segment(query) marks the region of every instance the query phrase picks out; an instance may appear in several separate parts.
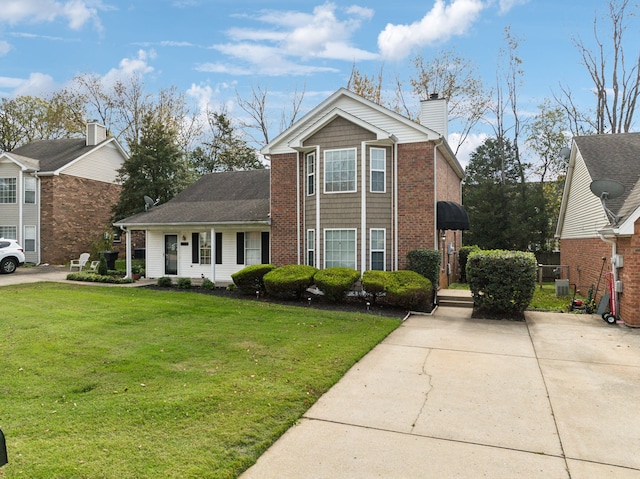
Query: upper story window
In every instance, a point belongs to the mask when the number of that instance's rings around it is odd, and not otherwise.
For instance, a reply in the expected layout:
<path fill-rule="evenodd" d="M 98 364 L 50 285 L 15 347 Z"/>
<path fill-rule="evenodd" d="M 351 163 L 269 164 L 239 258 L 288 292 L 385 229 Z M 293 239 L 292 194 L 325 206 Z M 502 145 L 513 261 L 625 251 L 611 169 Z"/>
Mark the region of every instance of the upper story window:
<path fill-rule="evenodd" d="M 333 150 L 325 151 L 324 155 L 325 167 L 325 193 L 344 192 L 356 192 L 356 148 L 351 149 Z"/>
<path fill-rule="evenodd" d="M 0 178 L 0 204 L 5 204 L 16 203 L 17 188 L 16 183 L 17 183 L 16 178 Z"/>
<path fill-rule="evenodd" d="M 379 148 L 372 148 L 370 151 L 370 192 L 380 192 L 384 193 L 386 190 L 386 150 Z"/>
<path fill-rule="evenodd" d="M 36 178 L 28 176 L 24 178 L 24 204 L 36 204 L 36 184 L 37 186 Z"/>
<path fill-rule="evenodd" d="M 316 170 L 315 153 L 311 153 L 306 156 L 307 176 L 307 195 L 315 195 L 315 174 Z"/>

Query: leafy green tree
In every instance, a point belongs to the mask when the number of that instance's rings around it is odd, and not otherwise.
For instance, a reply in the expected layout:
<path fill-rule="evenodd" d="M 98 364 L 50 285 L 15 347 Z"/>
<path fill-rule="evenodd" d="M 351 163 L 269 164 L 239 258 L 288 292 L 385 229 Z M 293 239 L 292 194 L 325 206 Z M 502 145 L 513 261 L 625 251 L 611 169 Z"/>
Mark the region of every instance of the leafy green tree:
<path fill-rule="evenodd" d="M 224 112 L 217 112 L 209 111 L 208 116 L 208 123 L 210 130 L 210 138 L 191 152 L 190 161 L 195 172 L 200 175 L 212 172 L 259 169 L 264 168 L 258 157 L 256 150 L 248 145 L 244 139 L 237 131 L 228 115 Z"/>
<path fill-rule="evenodd" d="M 122 186 L 120 197 L 113 211 L 113 219 L 116 221 L 144 210 L 144 194 L 158 200 L 162 203 L 168 201 L 189 185 L 193 178 L 184 160 L 184 156 L 178 145 L 176 131 L 169 125 L 163 122 L 155 115 L 147 114 L 143 120 L 138 143 L 131 143 L 131 155 L 124 163 L 119 172 L 118 178 Z"/>

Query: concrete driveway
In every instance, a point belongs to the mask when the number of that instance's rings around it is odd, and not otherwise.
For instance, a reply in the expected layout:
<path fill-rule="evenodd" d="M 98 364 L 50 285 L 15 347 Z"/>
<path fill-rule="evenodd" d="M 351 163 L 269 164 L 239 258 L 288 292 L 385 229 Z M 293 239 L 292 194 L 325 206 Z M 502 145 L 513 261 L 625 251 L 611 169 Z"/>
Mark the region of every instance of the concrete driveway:
<path fill-rule="evenodd" d="M 489 478 L 496 479 L 640 478 L 640 330 L 608 325 L 597 316 L 553 313 L 527 313 L 526 322 L 471 320 L 469 308 L 440 308 L 434 316 L 413 316 L 358 363 L 304 415 L 303 419 L 286 433 L 240 478 L 244 479 L 295 478 Z"/>
<path fill-rule="evenodd" d="M 68 267 L 47 265 L 40 266 L 25 266 L 17 268 L 15 272 L 10 274 L 0 274 L 0 286 L 15 284 L 31 283 L 43 281 L 64 281 L 69 271 Z"/>

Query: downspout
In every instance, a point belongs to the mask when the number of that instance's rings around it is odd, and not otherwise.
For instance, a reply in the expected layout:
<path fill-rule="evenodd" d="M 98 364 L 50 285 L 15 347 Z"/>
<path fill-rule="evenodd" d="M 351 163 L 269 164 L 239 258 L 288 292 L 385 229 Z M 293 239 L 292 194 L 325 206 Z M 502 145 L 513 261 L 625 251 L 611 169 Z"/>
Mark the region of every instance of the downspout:
<path fill-rule="evenodd" d="M 320 146 L 316 145 L 315 172 L 315 183 L 316 181 L 315 190 L 316 212 L 316 221 L 314 237 L 315 244 L 314 247 L 315 251 L 314 256 L 315 267 L 320 268 L 320 229 L 320 194 L 321 196 L 320 187 Z M 324 262 L 324 253 L 322 256 Z"/>
<path fill-rule="evenodd" d="M 607 239 L 602 232 L 598 231 L 597 233 L 602 241 L 612 244 L 611 245 L 612 250 L 611 255 L 611 259 L 613 279 L 615 299 L 614 297 L 617 313 L 619 319 L 620 312 L 619 310 L 618 293 L 617 289 L 618 275 L 617 267 L 615 261 L 616 256 L 617 252 L 617 243 L 615 239 Z"/>
<path fill-rule="evenodd" d="M 434 237 L 434 250 L 437 251 L 439 250 L 439 240 L 437 226 L 437 161 L 437 151 L 439 147 L 443 145 L 444 139 L 440 135 L 439 142 L 434 145 L 433 170 L 434 185 L 433 204 L 433 213 L 434 227 L 433 231 Z"/>
<path fill-rule="evenodd" d="M 397 271 L 399 266 L 398 259 L 399 244 L 398 243 L 398 221 L 399 223 L 398 214 L 398 143 L 394 143 L 394 156 L 393 179 L 393 200 L 394 204 L 393 211 L 394 218 L 393 219 L 393 252 L 393 271 Z"/>
<path fill-rule="evenodd" d="M 297 152 L 296 161 L 296 186 L 297 192 L 296 199 L 297 197 L 296 206 L 296 221 L 297 249 L 297 263 L 301 265 L 301 245 L 300 230 L 301 226 L 300 219 L 300 205 L 301 201 L 300 194 L 301 189 L 300 186 L 300 152 Z"/>
<path fill-rule="evenodd" d="M 36 198 L 36 204 L 37 206 L 36 211 L 37 221 L 36 240 L 37 262 L 38 266 L 41 262 L 41 199 L 41 183 L 40 178 L 37 171 L 33 173 L 37 181 Z"/>
<path fill-rule="evenodd" d="M 18 230 L 16 235 L 16 239 L 24 248 L 24 217 L 23 219 L 24 211 L 23 205 L 24 201 L 24 173 L 22 169 L 20 169 L 18 175 L 18 185 L 16 185 L 16 193 L 17 197 L 16 200 L 18 204 Z"/>
<path fill-rule="evenodd" d="M 360 270 L 361 274 L 365 272 L 367 260 L 366 252 L 368 236 L 366 227 L 367 223 L 366 219 L 367 215 L 367 205 L 366 201 L 367 193 L 366 189 L 367 187 L 367 182 L 366 178 L 367 172 L 366 164 L 367 156 L 367 147 L 370 142 L 362 141 L 361 144 L 361 223 L 360 227 L 361 231 L 360 239 L 361 243 L 360 254 L 360 261 L 361 265 Z"/>

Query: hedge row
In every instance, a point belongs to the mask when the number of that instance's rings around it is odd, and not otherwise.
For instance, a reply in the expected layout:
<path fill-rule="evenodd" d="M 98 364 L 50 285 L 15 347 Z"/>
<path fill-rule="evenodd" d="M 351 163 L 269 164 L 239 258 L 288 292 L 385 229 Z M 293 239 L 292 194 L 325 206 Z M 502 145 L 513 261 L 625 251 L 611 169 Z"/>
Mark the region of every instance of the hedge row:
<path fill-rule="evenodd" d="M 343 301 L 360 278 L 360 272 L 349 268 L 337 267 L 321 270 L 305 265 L 289 265 L 276 268 L 272 265 L 258 265 L 247 267 L 231 276 L 238 289 L 247 294 L 253 294 L 264 291 L 269 296 L 286 299 L 300 299 L 307 289 L 314 285 L 323 293 L 327 300 L 335 302 Z M 363 293 L 375 301 L 409 309 L 429 309 L 433 295 L 432 281 L 413 271 L 384 272 L 380 271 L 366 271 L 362 276 Z"/>

